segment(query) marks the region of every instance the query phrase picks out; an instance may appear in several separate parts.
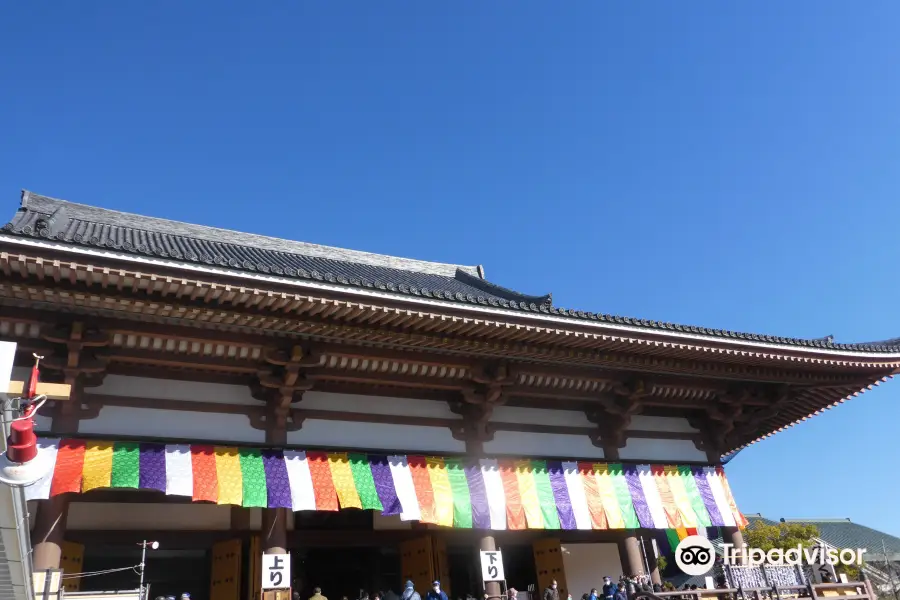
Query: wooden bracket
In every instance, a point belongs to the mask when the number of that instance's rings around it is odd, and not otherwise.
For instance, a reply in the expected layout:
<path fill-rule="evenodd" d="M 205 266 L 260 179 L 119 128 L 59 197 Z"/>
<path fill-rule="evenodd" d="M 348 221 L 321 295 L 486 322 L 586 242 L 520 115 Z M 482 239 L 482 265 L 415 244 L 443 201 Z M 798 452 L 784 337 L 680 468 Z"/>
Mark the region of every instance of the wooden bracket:
<path fill-rule="evenodd" d="M 83 384 L 99 385 L 105 376 L 109 361 L 108 357 L 104 353 L 104 349 L 110 345 L 110 339 L 108 334 L 95 328 L 87 327 L 83 321 L 75 321 L 68 324 L 48 326 L 42 329 L 41 336 L 43 340 L 57 346 L 65 346 L 43 360 L 41 365 L 52 372 L 61 373 L 66 384 L 73 384 L 77 381 Z"/>
<path fill-rule="evenodd" d="M 515 383 L 517 376 L 505 362 L 480 363 L 472 368 L 470 376 L 472 384 L 460 390 L 461 401 L 450 401 L 451 411 L 462 416 L 462 424 L 451 429 L 455 438 L 479 445 L 494 438 L 495 430 L 489 424 L 495 407 L 503 405 L 509 399 L 504 389 Z"/>
<path fill-rule="evenodd" d="M 253 429 L 265 431 L 269 429 L 270 419 L 275 418 L 271 411 L 267 411 L 265 407 L 254 407 L 247 414 L 250 424 Z M 286 415 L 282 422 L 284 432 L 293 432 L 302 429 L 303 424 L 307 418 L 300 409 L 292 409 L 287 411 Z"/>
<path fill-rule="evenodd" d="M 597 430 L 591 433 L 590 437 L 593 445 L 603 448 L 608 457 L 618 457 L 618 449 L 626 447 L 627 441 L 627 431 L 631 425 L 633 416 L 642 412 L 645 406 L 644 399 L 652 394 L 652 386 L 643 380 L 638 379 L 615 384 L 611 389 L 612 395 L 605 395 L 600 398 L 601 409 L 589 410 L 585 413 L 588 420 L 598 426 Z"/>

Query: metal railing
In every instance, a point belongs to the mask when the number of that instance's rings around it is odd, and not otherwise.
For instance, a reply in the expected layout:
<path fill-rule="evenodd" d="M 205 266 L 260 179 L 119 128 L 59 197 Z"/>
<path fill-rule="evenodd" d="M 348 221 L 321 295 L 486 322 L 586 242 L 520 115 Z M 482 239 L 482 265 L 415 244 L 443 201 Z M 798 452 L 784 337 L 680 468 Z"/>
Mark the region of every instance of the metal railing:
<path fill-rule="evenodd" d="M 781 600 L 793 598 L 808 598 L 812 600 L 819 600 L 825 598 L 835 598 L 835 600 L 877 600 L 868 582 L 858 582 L 811 584 L 791 586 L 779 586 L 751 588 L 742 587 L 669 591 L 665 592 L 636 592 L 630 600 L 710 600 L 714 599 L 721 600 Z"/>

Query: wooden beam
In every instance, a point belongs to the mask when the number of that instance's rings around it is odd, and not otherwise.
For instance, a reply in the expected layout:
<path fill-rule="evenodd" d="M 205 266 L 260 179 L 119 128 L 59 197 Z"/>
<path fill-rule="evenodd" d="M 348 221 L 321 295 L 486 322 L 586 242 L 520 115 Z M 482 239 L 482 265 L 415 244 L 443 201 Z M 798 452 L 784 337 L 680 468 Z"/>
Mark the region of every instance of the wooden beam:
<path fill-rule="evenodd" d="M 42 288 L 74 293 L 94 293 L 112 299 L 142 304 L 169 304 L 192 309 L 187 312 L 195 316 L 200 312 L 229 313 L 244 320 L 233 326 L 268 324 L 299 320 L 308 328 L 328 328 L 334 331 L 349 329 L 374 335 L 390 335 L 407 336 L 411 330 L 400 323 L 378 323 L 370 319 L 357 319 L 349 326 L 333 316 L 346 312 L 339 304 L 359 305 L 359 309 L 390 311 L 402 320 L 414 320 L 419 316 L 450 319 L 456 332 L 444 331 L 442 335 L 433 334 L 426 326 L 423 336 L 463 345 L 471 341 L 466 335 L 475 321 L 465 307 L 441 309 L 440 314 L 410 310 L 401 299 L 379 301 L 380 306 L 362 305 L 359 300 L 337 290 L 328 293 L 329 299 L 308 296 L 292 288 L 274 283 L 266 291 L 238 285 L 226 276 L 218 283 L 215 275 L 205 273 L 203 283 L 188 277 L 180 269 L 161 269 L 155 275 L 143 275 L 145 280 L 171 279 L 173 285 L 186 285 L 206 291 L 228 288 L 230 295 L 238 294 L 226 304 L 219 301 L 220 295 L 203 298 L 168 296 L 167 291 L 142 289 L 134 284 L 130 290 L 105 287 L 102 279 L 92 278 L 87 282 L 55 281 L 43 271 L 35 275 L 25 271 L 22 278 L 37 291 Z M 577 352 L 589 360 L 591 354 L 610 368 L 646 372 L 661 370 L 694 374 L 731 381 L 742 377 L 775 383 L 790 379 L 799 383 L 812 380 L 812 374 L 797 368 L 754 366 L 730 368 L 720 360 L 701 360 L 704 348 L 713 348 L 734 353 L 733 345 L 724 340 L 710 339 L 693 347 L 695 357 L 665 359 L 627 352 L 622 342 L 597 338 L 591 344 L 586 337 L 575 336 Z M 84 272 L 92 272 L 89 266 L 72 262 L 71 257 L 47 250 L 43 258 L 15 253 L 2 256 L 6 260 L 49 263 L 58 254 L 61 261 Z M 647 330 L 638 337 L 659 347 L 658 355 L 672 355 L 686 351 L 657 331 Z M 526 316 L 513 313 L 502 317 L 504 323 L 537 330 Z M 290 308 L 298 304 L 325 303 L 330 307 L 317 316 Z M 883 366 L 886 375 L 900 371 L 897 360 L 867 361 L 869 367 Z M 830 359 L 815 358 L 801 362 L 808 370 L 820 370 Z M 140 278 L 143 274 L 116 268 L 130 277 Z M 583 324 L 571 322 L 570 330 L 583 330 Z M 767 356 L 759 355 L 756 360 L 771 364 Z M 281 333 L 296 334 L 297 330 L 290 326 Z M 796 356 L 788 347 L 780 354 Z M 281 300 L 295 298 L 286 305 Z M 267 293 L 267 297 L 259 296 L 260 291 Z M 172 271 L 169 277 L 162 271 Z M 524 331 L 516 326 L 513 331 Z"/>
<path fill-rule="evenodd" d="M 48 400 L 58 401 L 69 400 L 72 393 L 72 386 L 68 384 L 49 383 L 39 382 L 37 386 L 37 394 L 46 396 Z M 10 382 L 6 392 L 9 397 L 21 397 L 25 391 L 27 382 L 15 380 Z"/>

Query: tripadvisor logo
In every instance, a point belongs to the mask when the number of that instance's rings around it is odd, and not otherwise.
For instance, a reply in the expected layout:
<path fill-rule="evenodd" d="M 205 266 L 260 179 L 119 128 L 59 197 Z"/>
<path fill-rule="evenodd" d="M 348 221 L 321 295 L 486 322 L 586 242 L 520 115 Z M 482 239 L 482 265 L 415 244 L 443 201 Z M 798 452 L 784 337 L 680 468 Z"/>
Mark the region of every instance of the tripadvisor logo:
<path fill-rule="evenodd" d="M 714 548 L 707 538 L 693 534 L 681 540 L 675 550 L 675 562 L 679 569 L 684 573 L 691 576 L 699 576 L 708 573 L 711 569 L 715 561 L 716 555 Z"/>
<path fill-rule="evenodd" d="M 725 543 L 723 547 L 723 564 L 728 565 L 759 566 L 763 565 L 778 566 L 820 565 L 861 565 L 864 549 L 843 549 L 827 548 L 819 546 L 807 547 L 798 546 L 794 548 L 765 550 L 758 548 L 737 548 L 732 544 Z M 709 572 L 715 562 L 716 554 L 711 542 L 706 538 L 695 535 L 684 538 L 676 547 L 675 558 L 676 564 L 681 571 L 690 576 L 704 575 Z"/>

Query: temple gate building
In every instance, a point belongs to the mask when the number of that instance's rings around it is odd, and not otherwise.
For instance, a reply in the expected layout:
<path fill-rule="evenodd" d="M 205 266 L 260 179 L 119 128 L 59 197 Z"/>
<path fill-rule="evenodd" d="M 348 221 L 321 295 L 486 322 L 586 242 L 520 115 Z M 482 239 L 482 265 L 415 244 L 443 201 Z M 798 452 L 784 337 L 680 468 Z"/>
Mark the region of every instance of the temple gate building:
<path fill-rule="evenodd" d="M 62 567 L 69 573 L 112 571 L 136 564 L 142 539 L 161 542 L 146 563 L 152 596 L 190 592 L 195 600 L 240 600 L 257 597 L 261 553 L 291 551 L 295 586 L 306 597 L 316 585 L 331 599 L 392 588 L 411 578 L 421 591 L 438 578 L 452 598 L 483 592 L 476 550 L 502 548 L 509 585 L 545 587 L 553 578 L 576 599 L 607 575 L 657 574 L 653 548 L 714 527 L 739 542 L 744 523 L 722 469 L 722 461 L 747 446 L 848 399 L 896 373 L 900 363 L 898 343 L 854 344 L 747 334 L 563 309 L 548 295 L 530 296 L 491 283 L 483 268 L 434 263 L 313 245 L 118 212 L 23 192 L 20 207 L 0 234 L 0 340 L 16 343 L 16 378 L 26 377 L 37 353 L 43 380 L 70 384 L 71 396 L 44 405 L 37 420 L 42 455 L 55 466 L 45 479 L 27 489 L 35 570 Z M 66 580 L 71 590 L 136 588 L 135 572 L 121 569 L 98 577 Z"/>

